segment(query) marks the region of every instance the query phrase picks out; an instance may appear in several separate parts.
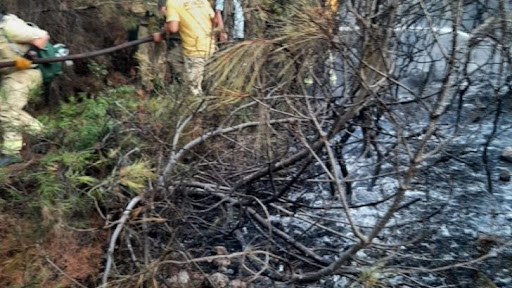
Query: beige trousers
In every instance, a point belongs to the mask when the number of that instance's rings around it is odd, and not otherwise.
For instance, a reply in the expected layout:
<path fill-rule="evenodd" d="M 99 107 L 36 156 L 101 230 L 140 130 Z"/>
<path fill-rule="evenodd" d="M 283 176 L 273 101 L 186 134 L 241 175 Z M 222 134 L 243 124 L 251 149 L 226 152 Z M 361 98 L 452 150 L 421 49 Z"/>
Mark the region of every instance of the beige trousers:
<path fill-rule="evenodd" d="M 184 64 L 185 72 L 184 78 L 186 86 L 194 96 L 199 96 L 203 94 L 202 83 L 204 76 L 205 67 L 207 62 L 207 57 L 192 57 L 184 56 Z"/>
<path fill-rule="evenodd" d="M 0 119 L 3 130 L 3 139 L 1 152 L 5 154 L 13 154 L 18 153 L 23 147 L 22 132 L 26 132 L 32 134 L 37 134 L 43 129 L 43 125 L 29 114 L 22 109 L 27 105 L 31 93 L 36 93 L 42 84 L 42 75 L 39 69 L 27 69 L 3 75 L 1 79 L 0 94 Z"/>

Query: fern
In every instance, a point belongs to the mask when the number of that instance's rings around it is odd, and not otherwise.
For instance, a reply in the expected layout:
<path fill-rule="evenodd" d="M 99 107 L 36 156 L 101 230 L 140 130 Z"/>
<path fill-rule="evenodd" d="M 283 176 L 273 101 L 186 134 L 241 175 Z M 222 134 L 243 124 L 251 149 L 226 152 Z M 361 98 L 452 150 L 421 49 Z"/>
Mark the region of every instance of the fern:
<path fill-rule="evenodd" d="M 40 201 L 45 206 L 53 206 L 64 192 L 63 186 L 61 182 L 56 175 L 57 174 L 50 170 L 51 171 L 34 174 L 37 181 L 38 187 L 37 191 L 40 197 Z"/>
<path fill-rule="evenodd" d="M 47 128 L 49 138 L 59 139 L 62 145 L 69 149 L 77 151 L 92 148 L 113 126 L 113 121 L 108 116 L 108 110 L 113 101 L 107 97 L 101 96 L 95 99 L 86 98 L 82 95 L 77 98 L 71 97 L 68 103 L 63 103 L 56 114 L 51 117 L 42 117 L 41 120 Z"/>

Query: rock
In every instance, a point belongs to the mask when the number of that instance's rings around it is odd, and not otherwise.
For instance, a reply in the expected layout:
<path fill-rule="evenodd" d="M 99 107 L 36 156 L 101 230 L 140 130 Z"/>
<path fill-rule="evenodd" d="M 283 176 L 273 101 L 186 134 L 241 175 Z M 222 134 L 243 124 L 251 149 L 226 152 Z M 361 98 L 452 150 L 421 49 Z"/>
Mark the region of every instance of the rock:
<path fill-rule="evenodd" d="M 505 169 L 504 169 L 500 171 L 499 178 L 500 180 L 506 182 L 510 182 L 511 178 L 511 174 L 509 170 Z"/>
<path fill-rule="evenodd" d="M 185 270 L 181 270 L 178 275 L 178 283 L 182 284 L 186 284 L 190 282 L 190 278 L 188 272 Z"/>
<path fill-rule="evenodd" d="M 208 278 L 209 281 L 213 287 L 220 288 L 227 288 L 230 281 L 229 277 L 221 273 L 217 273 L 210 275 Z"/>
<path fill-rule="evenodd" d="M 506 161 L 511 162 L 512 162 L 512 147 L 506 147 L 502 153 L 501 158 Z"/>
<path fill-rule="evenodd" d="M 178 274 L 173 276 L 168 280 L 171 287 L 181 288 L 188 287 L 193 287 L 190 277 L 187 271 L 185 270 L 181 270 Z"/>
<path fill-rule="evenodd" d="M 227 268 L 231 263 L 231 262 L 230 258 L 226 257 L 221 257 L 223 258 L 218 258 L 214 260 L 213 259 L 213 263 L 219 270 L 219 271 L 224 273 L 227 272 Z M 215 248 L 217 255 L 228 255 L 228 253 L 227 249 L 223 246 L 216 246 Z"/>

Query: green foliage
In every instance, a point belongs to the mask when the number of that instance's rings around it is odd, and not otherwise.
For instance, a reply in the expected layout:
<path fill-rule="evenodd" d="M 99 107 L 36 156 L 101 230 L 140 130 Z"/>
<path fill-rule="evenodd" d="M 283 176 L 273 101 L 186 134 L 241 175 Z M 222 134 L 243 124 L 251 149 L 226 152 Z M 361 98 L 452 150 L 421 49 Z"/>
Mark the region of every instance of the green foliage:
<path fill-rule="evenodd" d="M 61 103 L 57 112 L 39 118 L 46 128 L 46 137 L 55 147 L 39 159 L 38 165 L 20 176 L 23 182 L 28 183 L 36 193 L 29 206 L 36 209 L 45 220 L 68 218 L 78 214 L 86 214 L 96 207 L 94 202 L 104 205 L 117 205 L 116 198 L 120 196 L 119 192 L 127 192 L 126 196 L 143 193 L 148 181 L 155 179 L 155 173 L 149 162 L 143 159 L 144 155 L 137 153 L 126 158 L 126 153 L 136 147 L 147 145 L 137 130 L 126 129 L 122 124 L 140 120 L 134 112 L 138 109 L 141 101 L 132 87 L 124 86 L 107 91 L 95 98 L 89 98 L 84 95 L 77 95 L 68 99 L 66 103 Z M 165 113 L 162 105 L 147 105 L 159 111 L 147 115 L 161 115 L 161 120 L 147 120 L 157 123 L 168 121 L 169 113 Z M 23 200 L 23 194 L 13 188 L 5 191 L 11 200 Z M 0 169 L 0 186 L 2 182 L 4 170 Z M 6 182 L 9 178 L 9 174 L 6 170 Z M 160 99 L 153 102 L 163 104 Z"/>
<path fill-rule="evenodd" d="M 132 15 L 128 16 L 126 16 L 123 20 L 122 25 L 131 33 L 137 33 L 137 30 L 140 20 L 136 17 Z M 135 39 L 131 39 L 129 40 L 133 40 Z"/>
<path fill-rule="evenodd" d="M 7 182 L 8 181 L 9 173 L 7 169 L 5 168 L 0 168 L 0 187 L 4 186 Z"/>
<path fill-rule="evenodd" d="M 94 76 L 97 80 L 100 80 L 107 76 L 108 72 L 105 65 L 94 61 L 90 61 L 88 65 L 88 67 L 90 71 Z"/>
<path fill-rule="evenodd" d="M 84 199 L 81 190 L 93 185 L 98 181 L 95 177 L 88 175 L 90 167 L 94 165 L 89 162 L 95 159 L 94 155 L 89 152 L 65 152 L 63 153 L 53 153 L 49 154 L 42 159 L 39 167 L 40 171 L 29 175 L 38 186 L 37 190 L 41 207 L 53 207 L 57 206 L 62 213 L 67 214 L 71 214 L 87 207 L 88 199 Z"/>
<path fill-rule="evenodd" d="M 81 151 L 77 152 L 65 151 L 61 151 L 63 152 L 53 153 L 47 154 L 40 162 L 46 167 L 56 167 L 60 164 L 64 165 L 70 169 L 75 170 L 82 170 L 86 168 L 92 161 L 94 161 L 95 157 L 91 151 Z"/>
<path fill-rule="evenodd" d="M 45 173 L 44 172 L 40 173 L 34 174 L 36 180 L 38 184 L 38 193 L 41 197 L 41 202 L 48 206 L 54 204 L 56 200 L 60 197 L 61 192 L 63 192 L 63 186 L 60 182 L 56 175 L 50 171 L 51 172 Z"/>
<path fill-rule="evenodd" d="M 36 87 L 35 87 L 29 91 L 29 97 L 28 101 L 30 104 L 31 105 L 36 105 L 40 103 L 41 103 L 42 99 L 41 95 L 43 90 L 42 87 L 38 86 Z"/>
<path fill-rule="evenodd" d="M 71 150 L 80 150 L 92 148 L 97 142 L 101 140 L 101 136 L 103 135 L 113 127 L 113 121 L 107 116 L 108 109 L 114 100 L 105 96 L 101 96 L 95 99 L 86 98 L 84 95 L 79 95 L 78 98 L 71 97 L 68 103 L 62 103 L 61 107 L 55 115 L 43 117 L 41 120 L 50 132 L 49 138 L 58 138 L 61 145 Z"/>

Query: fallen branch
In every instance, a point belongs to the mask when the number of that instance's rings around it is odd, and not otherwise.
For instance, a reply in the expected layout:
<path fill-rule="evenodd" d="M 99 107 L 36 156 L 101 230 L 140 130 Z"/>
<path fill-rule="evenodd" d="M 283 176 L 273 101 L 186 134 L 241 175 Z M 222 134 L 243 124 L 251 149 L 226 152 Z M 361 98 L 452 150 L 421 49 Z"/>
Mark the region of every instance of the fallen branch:
<path fill-rule="evenodd" d="M 196 146 L 213 137 L 227 133 L 229 133 L 252 127 L 256 127 L 262 124 L 262 123 L 258 121 L 256 122 L 250 122 L 226 128 L 221 127 L 213 131 L 207 133 L 189 142 L 180 150 L 176 153 L 171 156 L 167 164 L 158 180 L 159 187 L 164 187 L 166 179 L 166 177 L 174 167 L 177 162 L 189 151 Z M 297 118 L 284 118 L 286 119 L 281 119 L 269 121 L 269 124 L 287 123 L 291 121 L 297 121 Z"/>
<path fill-rule="evenodd" d="M 306 255 L 314 260 L 318 263 L 323 265 L 327 265 L 331 262 L 328 260 L 323 258 L 304 245 L 285 233 L 281 230 L 273 226 L 270 222 L 266 220 L 257 213 L 254 209 L 250 208 L 246 208 L 246 211 L 261 225 L 267 228 L 267 229 L 271 229 L 274 234 L 280 238 L 287 242 Z"/>
<path fill-rule="evenodd" d="M 157 263 L 158 266 L 166 264 L 183 265 L 195 263 L 200 263 L 205 262 L 210 263 L 214 261 L 220 259 L 225 259 L 242 258 L 249 257 L 257 255 L 265 255 L 266 257 L 270 257 L 282 260 L 284 260 L 279 256 L 271 253 L 267 251 L 261 250 L 253 250 L 251 251 L 246 251 L 233 253 L 226 255 L 218 255 L 208 256 L 196 258 L 192 258 L 184 261 L 172 260 L 167 260 L 161 261 Z"/>
<path fill-rule="evenodd" d="M 410 274 L 419 272 L 420 273 L 436 273 L 457 268 L 469 268 L 471 265 L 480 263 L 490 258 L 495 258 L 501 255 L 500 253 L 512 246 L 512 242 L 503 243 L 502 246 L 496 249 L 493 249 L 488 253 L 477 258 L 462 262 L 434 268 L 411 267 L 403 268 L 397 270 L 392 268 L 389 270 L 391 271 L 404 274 Z"/>
<path fill-rule="evenodd" d="M 102 280 L 102 288 L 106 285 L 113 261 L 113 254 L 115 249 L 115 245 L 120 233 L 129 217 L 132 210 L 143 198 L 142 196 L 135 196 L 129 203 L 123 213 L 112 236 L 109 247 L 107 253 L 107 260 L 104 274 Z"/>
<path fill-rule="evenodd" d="M 328 265 L 330 262 L 314 252 L 310 249 L 288 235 L 283 231 L 279 229 L 273 225 L 268 221 L 258 214 L 254 209 L 249 207 L 245 207 L 246 211 L 254 220 L 280 238 L 290 244 L 305 255 L 320 264 L 324 265 Z M 220 188 L 213 185 L 195 183 L 186 184 L 192 187 L 200 187 L 206 191 L 210 195 L 216 196 L 226 200 L 226 202 L 233 204 L 238 202 L 238 201 L 227 195 L 221 192 L 215 192 L 215 188 Z M 196 192 L 204 195 L 205 192 L 197 191 Z"/>

